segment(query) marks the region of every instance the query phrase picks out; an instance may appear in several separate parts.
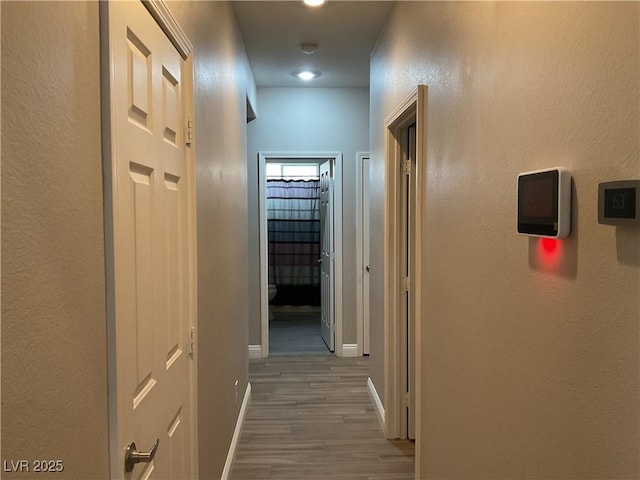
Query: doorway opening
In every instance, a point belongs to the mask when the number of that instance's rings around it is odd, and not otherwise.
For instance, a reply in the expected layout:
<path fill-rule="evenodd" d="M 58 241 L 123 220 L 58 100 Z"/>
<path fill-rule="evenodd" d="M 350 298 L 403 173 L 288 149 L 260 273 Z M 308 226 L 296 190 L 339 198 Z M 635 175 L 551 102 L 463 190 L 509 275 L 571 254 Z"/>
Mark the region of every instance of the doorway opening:
<path fill-rule="evenodd" d="M 341 356 L 342 266 L 342 206 L 342 155 L 337 153 L 262 152 L 258 154 L 260 231 L 261 356 L 292 354 L 313 354 L 334 352 Z"/>
<path fill-rule="evenodd" d="M 385 305 L 384 321 L 385 339 L 385 403 L 385 431 L 387 438 L 416 439 L 416 478 L 419 478 L 420 420 L 420 389 L 421 287 L 422 208 L 424 196 L 425 169 L 426 109 L 427 87 L 421 85 L 385 120 L 385 166 L 386 176 L 385 233 Z"/>

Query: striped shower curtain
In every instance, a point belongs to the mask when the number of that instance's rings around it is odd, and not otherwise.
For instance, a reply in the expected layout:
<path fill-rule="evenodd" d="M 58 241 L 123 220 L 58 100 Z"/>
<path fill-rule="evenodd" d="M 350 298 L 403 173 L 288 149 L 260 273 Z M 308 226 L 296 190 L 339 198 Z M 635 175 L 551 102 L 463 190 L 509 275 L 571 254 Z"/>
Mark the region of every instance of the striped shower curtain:
<path fill-rule="evenodd" d="M 277 295 L 271 303 L 277 305 L 320 305 L 320 242 L 320 193 L 319 180 L 267 180 L 267 209 L 269 252 L 269 283 L 277 285 Z"/>

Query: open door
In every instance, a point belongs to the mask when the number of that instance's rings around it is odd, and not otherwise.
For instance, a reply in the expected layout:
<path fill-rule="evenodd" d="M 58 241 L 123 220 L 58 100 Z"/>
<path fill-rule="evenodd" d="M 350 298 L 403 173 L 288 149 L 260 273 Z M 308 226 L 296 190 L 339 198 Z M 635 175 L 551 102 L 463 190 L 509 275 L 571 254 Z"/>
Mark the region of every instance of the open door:
<path fill-rule="evenodd" d="M 320 164 L 321 194 L 321 249 L 318 262 L 322 262 L 321 269 L 321 330 L 324 341 L 330 349 L 340 356 L 345 352 L 341 334 L 342 326 L 342 205 L 340 200 L 342 196 L 342 152 L 288 152 L 258 152 L 260 245 L 261 323 L 261 345 L 249 345 L 249 355 L 267 357 L 269 353 L 268 286 L 268 227 L 266 198 L 267 192 L 266 166 L 268 162 L 301 161 L 312 162 Z"/>
<path fill-rule="evenodd" d="M 197 458 L 194 436 L 195 361 L 191 350 L 195 321 L 195 281 L 193 215 L 193 164 L 189 153 L 186 111 L 190 102 L 190 62 L 174 45 L 141 2 L 106 2 L 100 6 L 104 46 L 108 48 L 108 84 L 105 88 L 105 128 L 109 142 L 105 149 L 106 228 L 109 233 L 108 247 L 110 342 L 109 378 L 111 478 L 194 478 Z"/>
<path fill-rule="evenodd" d="M 320 165 L 320 178 L 321 202 L 320 206 L 321 250 L 321 291 L 321 336 L 331 352 L 335 352 L 335 318 L 334 314 L 335 296 L 334 267 L 334 237 L 333 200 L 334 185 L 332 163 L 330 159 Z"/>

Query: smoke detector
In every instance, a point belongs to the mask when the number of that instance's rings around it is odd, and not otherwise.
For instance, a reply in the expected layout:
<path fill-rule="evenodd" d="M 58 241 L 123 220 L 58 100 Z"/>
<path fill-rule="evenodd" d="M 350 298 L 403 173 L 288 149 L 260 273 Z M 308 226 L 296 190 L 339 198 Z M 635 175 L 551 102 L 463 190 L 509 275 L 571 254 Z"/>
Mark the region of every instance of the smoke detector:
<path fill-rule="evenodd" d="M 304 54 L 309 55 L 315 54 L 319 48 L 317 43 L 311 42 L 305 42 L 300 45 L 300 49 Z"/>

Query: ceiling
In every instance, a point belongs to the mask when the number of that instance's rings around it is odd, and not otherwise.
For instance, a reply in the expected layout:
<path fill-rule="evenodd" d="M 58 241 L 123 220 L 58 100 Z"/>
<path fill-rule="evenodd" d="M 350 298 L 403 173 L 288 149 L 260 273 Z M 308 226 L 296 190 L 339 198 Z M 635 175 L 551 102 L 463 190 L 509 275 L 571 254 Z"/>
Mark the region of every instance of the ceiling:
<path fill-rule="evenodd" d="M 254 75 L 257 87 L 369 87 L 369 60 L 371 52 L 394 4 L 389 1 L 329 1 L 320 7 L 312 8 L 297 1 L 231 1 Z M 292 74 L 303 69 L 320 72 L 320 76 L 309 82 L 303 82 Z M 300 45 L 306 42 L 318 43 L 319 47 L 315 54 L 309 56 L 301 51 Z"/>

